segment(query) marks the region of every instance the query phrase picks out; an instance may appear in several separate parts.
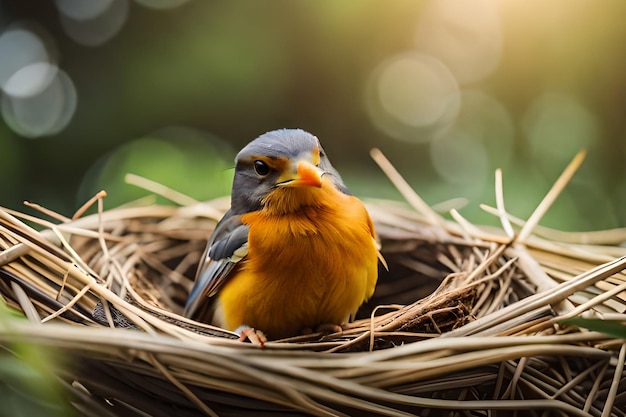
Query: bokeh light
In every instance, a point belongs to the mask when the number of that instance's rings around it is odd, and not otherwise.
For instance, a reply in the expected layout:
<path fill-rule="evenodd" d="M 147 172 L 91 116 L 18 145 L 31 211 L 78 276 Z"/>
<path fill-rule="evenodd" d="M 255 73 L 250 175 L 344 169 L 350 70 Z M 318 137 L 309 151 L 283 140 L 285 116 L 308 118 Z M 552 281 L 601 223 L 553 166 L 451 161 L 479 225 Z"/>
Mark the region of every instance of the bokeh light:
<path fill-rule="evenodd" d="M 453 129 L 443 136 L 432 142 L 430 148 L 430 152 L 434 167 L 437 173 L 446 181 L 452 184 L 465 186 L 469 187 L 476 186 L 482 190 L 485 186 L 487 175 L 489 174 L 488 165 L 488 158 L 484 143 L 477 138 L 469 135 L 457 129 Z"/>
<path fill-rule="evenodd" d="M 0 57 L 8 57 L 0 60 L 0 84 L 2 88 L 1 107 L 2 116 L 7 125 L 15 132 L 27 138 L 34 138 L 56 134 L 66 127 L 75 112 L 77 101 L 77 95 L 73 83 L 66 73 L 57 67 L 56 46 L 49 33 L 38 25 L 28 22 L 17 22 L 5 29 L 0 36 Z"/>
<path fill-rule="evenodd" d="M 508 166 L 514 150 L 515 132 L 515 126 L 513 118 L 509 110 L 497 99 L 481 90 L 467 90 L 462 93 L 462 106 L 458 117 L 455 123 L 456 128 L 479 141 L 480 145 L 485 151 L 489 159 L 488 169 L 492 170 Z"/>
<path fill-rule="evenodd" d="M 60 22 L 66 34 L 74 41 L 79 44 L 92 47 L 101 45 L 113 38 L 120 31 L 127 19 L 129 6 L 128 0 L 108 0 L 101 2 L 97 0 L 92 0 L 85 2 L 82 0 L 65 0 L 56 2 L 60 12 Z"/>
<path fill-rule="evenodd" d="M 23 67 L 14 72 L 3 85 L 3 89 L 6 94 L 15 98 L 24 98 L 33 96 L 40 93 L 49 86 L 57 74 L 58 68 L 54 65 L 47 62 L 36 62 Z"/>
<path fill-rule="evenodd" d="M 113 207 L 146 196 L 150 192 L 125 183 L 126 174 L 135 174 L 164 185 L 198 200 L 204 200 L 229 194 L 232 181 L 235 151 L 227 144 L 214 136 L 203 133 L 194 129 L 178 127 L 171 127 L 129 142 L 115 149 L 92 166 L 86 175 L 79 189 L 79 200 L 85 201 L 101 189 L 107 190 L 109 196 L 106 202 L 108 206 Z M 166 203 L 161 198 L 160 203 Z"/>
<path fill-rule="evenodd" d="M 589 148 L 595 144 L 598 138 L 599 130 L 596 119 L 592 113 L 574 96 L 566 93 L 546 92 L 534 100 L 525 114 L 523 120 L 523 126 L 534 161 L 547 173 L 553 175 L 559 171 L 578 151 Z"/>
<path fill-rule="evenodd" d="M 2 116 L 9 127 L 18 134 L 28 138 L 34 138 L 56 134 L 66 127 L 75 112 L 77 104 L 77 94 L 73 82 L 63 70 L 58 70 L 52 80 L 44 90 L 35 95 L 27 97 L 14 97 L 7 94 L 2 97 L 1 106 Z"/>
<path fill-rule="evenodd" d="M 83 20 L 90 20 L 95 18 L 102 14 L 110 7 L 114 0 L 55 0 L 56 7 L 58 8 L 59 12 L 68 18 L 80 21 Z"/>
<path fill-rule="evenodd" d="M 438 138 L 432 141 L 429 146 L 429 155 L 434 169 L 442 181 L 438 186 L 452 195 L 467 197 L 471 199 L 484 198 L 486 193 L 493 192 L 487 188 L 492 182 L 492 176 L 495 169 L 508 166 L 513 152 L 514 127 L 511 115 L 501 103 L 491 96 L 480 90 L 469 90 L 462 93 L 462 105 L 458 116 L 452 128 Z"/>
<path fill-rule="evenodd" d="M 54 77 L 56 70 L 56 59 L 46 46 L 46 42 L 50 42 L 50 38 L 45 31 L 36 25 L 29 23 L 20 22 L 11 25 L 3 31 L 0 37 L 0 85 L 4 93 L 13 97 L 27 97 L 35 95 L 45 89 Z"/>
<path fill-rule="evenodd" d="M 176 140 L 160 137 L 162 126 L 189 126 L 225 139 L 235 150 L 263 132 L 282 127 L 302 127 L 322 138 L 332 159 L 354 192 L 363 196 L 396 198 L 395 190 L 368 156 L 369 148 L 379 147 L 426 201 L 433 203 L 464 196 L 470 200 L 461 213 L 476 222 L 495 221 L 493 216 L 481 216 L 479 203 L 493 204 L 493 170 L 503 168 L 507 208 L 520 217 L 529 215 L 573 155 L 583 147 L 589 151 L 584 165 L 544 219 L 545 225 L 615 227 L 626 225 L 624 182 L 626 175 L 626 119 L 622 115 L 626 97 L 624 1 L 592 2 L 584 0 L 524 1 L 492 0 L 430 0 L 395 2 L 364 0 L 360 2 L 269 0 L 265 2 L 217 2 L 177 0 L 38 0 L 0 1 L 0 160 L 0 176 L 14 180 L 3 188 L 1 205 L 19 208 L 23 199 L 33 200 L 67 214 L 101 188 L 107 188 L 109 206 L 119 189 L 108 187 L 124 178 L 97 176 L 111 156 L 153 131 L 154 149 L 146 145 L 131 166 L 147 165 L 145 175 L 201 199 L 208 172 L 162 180 L 153 159 L 164 167 L 185 160 L 201 165 L 207 156 L 189 161 L 180 154 Z M 591 198 L 606 201 L 593 217 Z M 75 195 L 82 179 L 84 184 L 79 198 Z M 81 178 L 89 170 L 91 180 Z"/>
<path fill-rule="evenodd" d="M 395 56 L 383 62 L 372 74 L 367 101 L 369 112 L 375 124 L 387 134 L 395 138 L 415 142 L 429 141 L 446 131 L 457 116 L 460 105 L 460 90 L 453 76 L 441 62 L 431 56 L 419 53 L 408 53 Z"/>
<path fill-rule="evenodd" d="M 189 0 L 134 0 L 139 4 L 146 7 L 154 9 L 164 10 L 173 8 L 178 7 L 186 3 Z"/>
<path fill-rule="evenodd" d="M 498 14 L 498 0 L 467 0 L 463 1 L 449 0 L 430 0 L 427 5 L 419 21 L 416 36 L 416 44 L 418 49 L 437 58 L 447 66 L 460 84 L 467 84 L 474 83 L 483 79 L 492 73 L 498 66 L 502 50 L 502 34 L 500 18 Z"/>

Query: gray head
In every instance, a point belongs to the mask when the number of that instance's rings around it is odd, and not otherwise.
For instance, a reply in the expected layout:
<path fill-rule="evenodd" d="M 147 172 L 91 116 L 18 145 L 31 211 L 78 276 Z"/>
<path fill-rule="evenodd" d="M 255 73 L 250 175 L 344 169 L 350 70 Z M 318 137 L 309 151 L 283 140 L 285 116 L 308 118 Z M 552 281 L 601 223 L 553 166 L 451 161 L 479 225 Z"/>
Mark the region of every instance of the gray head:
<path fill-rule="evenodd" d="M 234 180 L 232 189 L 231 208 L 233 214 L 242 214 L 260 209 L 264 199 L 272 190 L 281 185 L 296 161 L 301 160 L 306 160 L 314 164 L 322 171 L 324 176 L 329 177 L 334 186 L 344 193 L 349 193 L 338 172 L 333 168 L 318 139 L 309 133 L 299 129 L 280 129 L 263 134 L 244 147 L 237 155 Z"/>

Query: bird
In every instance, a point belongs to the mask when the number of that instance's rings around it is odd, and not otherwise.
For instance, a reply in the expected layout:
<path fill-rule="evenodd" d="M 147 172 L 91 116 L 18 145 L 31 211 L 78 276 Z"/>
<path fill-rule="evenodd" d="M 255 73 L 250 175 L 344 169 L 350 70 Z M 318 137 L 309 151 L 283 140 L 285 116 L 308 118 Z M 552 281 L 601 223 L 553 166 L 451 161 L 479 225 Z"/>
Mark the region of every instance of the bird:
<path fill-rule="evenodd" d="M 351 194 L 324 151 L 317 137 L 301 129 L 279 129 L 262 134 L 243 148 L 236 156 L 230 208 L 216 225 L 199 263 L 194 283 L 187 300 L 183 315 L 188 318 L 210 324 L 241 334 L 242 329 L 257 329 L 270 340 L 282 339 L 329 327 L 336 329 L 353 319 L 359 307 L 373 295 L 378 277 L 378 264 L 385 261 L 381 256 L 373 222 L 363 202 Z"/>

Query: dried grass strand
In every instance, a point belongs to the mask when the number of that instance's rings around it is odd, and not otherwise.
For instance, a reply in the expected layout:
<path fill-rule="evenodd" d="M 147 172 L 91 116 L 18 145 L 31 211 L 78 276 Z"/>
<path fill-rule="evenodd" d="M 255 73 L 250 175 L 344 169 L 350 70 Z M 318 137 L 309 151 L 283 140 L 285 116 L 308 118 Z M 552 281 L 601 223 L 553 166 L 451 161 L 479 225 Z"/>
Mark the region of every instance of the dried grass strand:
<path fill-rule="evenodd" d="M 440 216 L 417 194 L 379 149 L 373 148 L 370 152 L 371 156 L 406 200 L 433 225 L 442 225 L 444 222 L 443 218 Z"/>
<path fill-rule="evenodd" d="M 503 186 L 502 179 L 502 170 L 498 168 L 495 172 L 495 192 L 497 213 L 504 231 L 509 238 L 513 239 L 515 235 L 511 224 L 507 215 L 507 212 L 505 207 Z"/>
<path fill-rule="evenodd" d="M 620 381 L 623 377 L 624 365 L 626 357 L 626 343 L 623 343 L 620 349 L 616 367 L 612 381 L 612 384 L 610 385 L 604 408 L 603 408 L 601 417 L 610 417 L 612 411 Z"/>
<path fill-rule="evenodd" d="M 125 182 L 127 183 L 155 193 L 181 206 L 192 206 L 198 204 L 198 201 L 188 196 L 163 185 L 159 183 L 138 175 L 129 173 L 125 177 Z"/>
<path fill-rule="evenodd" d="M 581 165 L 586 155 L 586 151 L 583 150 L 579 152 L 569 164 L 533 212 L 517 236 L 517 240 L 523 242 L 530 236 L 533 230 L 548 209 L 553 203 L 563 190 L 567 184 Z"/>
<path fill-rule="evenodd" d="M 619 416 L 625 400 L 618 390 L 623 373 L 623 340 L 558 324 L 558 319 L 584 312 L 602 317 L 624 317 L 625 258 L 619 248 L 558 242 L 537 235 L 541 228 L 536 224 L 573 174 L 576 157 L 527 222 L 519 223 L 505 211 L 501 172 L 496 172 L 496 209 L 491 210 L 499 217 L 503 230 L 474 225 L 459 214 L 454 205 L 447 206 L 454 221 L 445 220 L 421 200 L 396 171 L 393 182 L 403 185 L 417 213 L 401 204 L 381 201 L 367 203 L 398 281 L 379 282 L 381 302 L 372 305 L 364 318 L 349 324 L 338 334 L 317 333 L 267 343 L 264 350 L 228 338 L 237 336 L 184 318 L 175 313 L 190 286 L 189 274 L 214 223 L 228 206 L 225 199 L 183 207 L 139 206 L 134 205 L 104 211 L 102 198 L 96 198 L 99 212 L 64 223 L 40 222 L 48 231 L 38 232 L 24 224 L 25 216 L 0 210 L 0 292 L 10 305 L 47 324 L 0 323 L 0 342 L 19 335 L 31 343 L 53 346 L 115 370 L 119 377 L 130 378 L 142 389 L 134 399 L 130 392 L 116 392 L 113 375 L 82 375 L 85 386 L 99 387 L 114 402 L 139 409 L 149 406 L 145 399 L 168 401 L 170 396 L 190 409 L 219 414 L 223 403 L 213 403 L 222 391 L 240 399 L 241 408 L 267 403 L 267 410 L 286 410 L 320 416 L 357 414 L 412 415 L 429 410 L 455 410 L 466 415 L 478 410 L 530 410 L 575 415 L 599 415 L 607 409 Z M 439 286 L 429 297 L 417 296 L 421 280 L 430 279 Z M 96 324 L 88 315 L 98 303 L 103 309 L 103 317 Z M 521 227 L 524 239 L 512 242 L 513 225 Z M 582 387 L 592 387 L 586 398 L 579 393 Z M 124 323 L 133 329 L 110 328 Z M 395 302 L 395 297 L 405 297 L 406 302 Z M 156 383 L 142 384 L 143 377 Z M 388 163 L 381 152 L 378 160 Z"/>

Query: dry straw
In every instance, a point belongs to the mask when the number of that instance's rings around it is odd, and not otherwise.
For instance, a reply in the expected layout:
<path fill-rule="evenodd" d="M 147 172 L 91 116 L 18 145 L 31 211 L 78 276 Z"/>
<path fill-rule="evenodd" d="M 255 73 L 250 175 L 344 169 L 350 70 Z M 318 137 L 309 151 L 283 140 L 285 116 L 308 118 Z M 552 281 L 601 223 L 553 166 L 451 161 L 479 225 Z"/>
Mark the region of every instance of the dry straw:
<path fill-rule="evenodd" d="M 205 241 L 228 204 L 224 198 L 203 204 L 145 179 L 130 175 L 128 181 L 168 198 L 180 206 L 158 206 L 145 201 L 104 211 L 102 192 L 70 219 L 29 203 L 52 221 L 5 209 L 0 210 L 0 293 L 4 301 L 29 319 L 0 321 L 0 344 L 17 339 L 61 349 L 73 360 L 59 375 L 79 412 L 96 416 L 367 415 L 511 415 L 626 416 L 625 340 L 561 323 L 561 319 L 580 316 L 626 321 L 626 249 L 618 245 L 626 240 L 626 230 L 563 234 L 537 225 L 584 159 L 582 152 L 575 158 L 526 222 L 513 216 L 505 209 L 501 172 L 496 171 L 496 207 L 482 207 L 500 219 L 502 229 L 474 226 L 451 207 L 449 221 L 424 202 L 376 149 L 371 154 L 410 205 L 387 201 L 370 201 L 369 208 L 377 226 L 390 272 L 381 276 L 374 299 L 362 309 L 361 316 L 338 334 L 311 334 L 265 344 L 265 348 L 237 341 L 235 335 L 179 316 Z M 97 202 L 97 214 L 83 216 L 84 211 Z"/>

